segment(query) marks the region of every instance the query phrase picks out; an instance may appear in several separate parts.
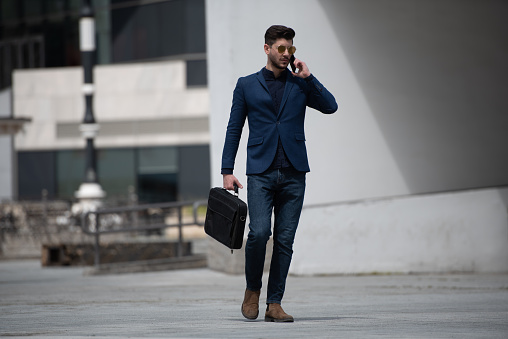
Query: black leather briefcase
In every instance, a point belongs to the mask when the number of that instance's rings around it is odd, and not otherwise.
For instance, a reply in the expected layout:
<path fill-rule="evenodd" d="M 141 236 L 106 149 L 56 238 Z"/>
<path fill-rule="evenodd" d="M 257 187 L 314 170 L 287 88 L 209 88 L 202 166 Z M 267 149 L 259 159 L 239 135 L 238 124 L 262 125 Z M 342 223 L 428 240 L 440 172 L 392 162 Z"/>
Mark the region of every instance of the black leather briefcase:
<path fill-rule="evenodd" d="M 205 233 L 226 246 L 232 250 L 241 248 L 243 243 L 243 238 L 247 213 L 247 204 L 238 197 L 238 188 L 235 187 L 235 194 L 230 193 L 229 191 L 223 188 L 216 187 L 211 189 L 209 194 L 207 210 L 204 228 L 205 228 Z"/>

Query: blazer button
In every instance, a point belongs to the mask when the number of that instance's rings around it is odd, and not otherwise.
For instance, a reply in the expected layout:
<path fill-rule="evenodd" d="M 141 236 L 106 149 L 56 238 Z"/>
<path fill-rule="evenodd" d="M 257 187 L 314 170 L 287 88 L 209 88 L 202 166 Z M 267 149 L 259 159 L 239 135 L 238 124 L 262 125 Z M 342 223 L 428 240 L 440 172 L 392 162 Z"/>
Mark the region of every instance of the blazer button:
<path fill-rule="evenodd" d="M 276 124 L 279 125 L 280 125 L 280 121 L 277 121 Z"/>

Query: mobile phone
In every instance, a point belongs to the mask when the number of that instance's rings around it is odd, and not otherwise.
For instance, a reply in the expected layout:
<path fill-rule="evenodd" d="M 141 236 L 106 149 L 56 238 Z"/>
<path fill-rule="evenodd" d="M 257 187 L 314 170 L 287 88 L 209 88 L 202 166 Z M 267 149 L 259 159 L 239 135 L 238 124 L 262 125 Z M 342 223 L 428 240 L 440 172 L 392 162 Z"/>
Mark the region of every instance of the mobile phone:
<path fill-rule="evenodd" d="M 290 58 L 290 65 L 293 72 L 296 72 L 296 67 L 294 63 L 295 59 L 295 57 L 293 53 Z"/>

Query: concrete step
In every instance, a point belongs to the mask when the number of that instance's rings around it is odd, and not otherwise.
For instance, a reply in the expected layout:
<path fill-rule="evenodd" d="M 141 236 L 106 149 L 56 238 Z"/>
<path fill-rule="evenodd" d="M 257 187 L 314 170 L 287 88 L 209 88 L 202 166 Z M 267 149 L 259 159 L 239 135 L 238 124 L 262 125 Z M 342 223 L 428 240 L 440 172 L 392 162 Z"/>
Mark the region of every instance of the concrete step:
<path fill-rule="evenodd" d="M 118 274 L 136 273 L 158 271 L 185 269 L 204 268 L 208 266 L 207 261 L 207 256 L 203 254 L 196 254 L 192 255 L 188 255 L 180 257 L 175 257 L 163 259 L 144 260 L 125 262 L 102 264 L 97 267 L 86 268 L 83 273 L 85 275 L 95 275 Z"/>
<path fill-rule="evenodd" d="M 104 242 L 100 244 L 100 263 L 105 264 L 109 264 L 133 261 L 163 259 L 177 257 L 179 247 L 178 242 L 172 241 L 160 241 L 156 242 L 116 242 L 106 243 Z M 90 266 L 94 264 L 94 256 L 95 250 L 94 245 L 90 243 L 70 244 L 42 244 L 41 261 L 42 266 Z M 187 256 L 192 254 L 192 244 L 185 240 L 182 244 L 182 256 Z"/>

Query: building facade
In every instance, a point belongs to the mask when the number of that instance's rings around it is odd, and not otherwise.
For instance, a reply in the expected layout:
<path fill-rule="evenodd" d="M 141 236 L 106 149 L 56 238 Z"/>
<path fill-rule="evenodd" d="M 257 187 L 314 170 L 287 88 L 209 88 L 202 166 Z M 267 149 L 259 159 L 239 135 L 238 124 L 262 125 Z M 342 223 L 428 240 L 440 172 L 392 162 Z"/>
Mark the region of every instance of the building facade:
<path fill-rule="evenodd" d="M 295 29 L 296 56 L 307 63 L 311 71 L 337 98 L 339 111 L 328 117 L 308 108 L 306 118 L 306 139 L 311 171 L 307 176 L 307 190 L 301 222 L 297 233 L 291 272 L 301 274 L 450 271 L 508 271 L 508 159 L 506 147 L 508 143 L 508 87 L 508 46 L 505 42 L 508 33 L 508 2 L 496 0 L 480 1 L 445 0 L 441 1 L 370 0 L 248 1 L 220 0 L 206 2 L 211 128 L 212 173 L 218 173 L 233 89 L 238 78 L 258 71 L 267 63 L 263 48 L 263 34 L 271 24 L 283 24 Z M 245 184 L 245 159 L 246 137 L 242 137 L 234 174 Z M 213 185 L 220 185 L 221 177 L 213 176 Z"/>
<path fill-rule="evenodd" d="M 203 198 L 211 186 L 221 186 L 220 161 L 233 92 L 237 79 L 260 70 L 266 63 L 263 34 L 271 24 L 283 24 L 295 28 L 296 56 L 306 62 L 314 75 L 336 96 L 340 111 L 327 117 L 309 108 L 306 118 L 306 135 L 311 171 L 307 177 L 307 195 L 296 240 L 291 272 L 297 274 L 432 272 L 452 271 L 489 272 L 508 271 L 508 187 L 507 127 L 508 29 L 508 2 L 501 0 L 472 1 L 368 0 L 245 1 L 231 0 L 153 0 L 147 1 L 95 0 L 97 50 L 95 116 L 101 129 L 96 140 L 99 180 L 110 199 L 124 200 L 130 187 L 134 187 L 143 201 Z M 15 199 L 36 199 L 45 188 L 52 198 L 72 199 L 84 175 L 83 142 L 78 129 L 84 113 L 77 23 L 81 1 L 70 0 L 3 0 L 0 12 L 0 48 L 2 87 L 11 96 L 12 118 L 31 118 L 12 145 L 0 150 L 14 148 L 13 172 Z M 234 174 L 245 184 L 245 150 L 247 137 L 242 138 Z M 236 256 L 223 249 L 222 263 Z"/>
<path fill-rule="evenodd" d="M 210 185 L 209 166 L 208 99 L 206 60 L 206 45 L 204 0 L 149 1 L 92 0 L 96 24 L 96 52 L 94 113 L 101 130 L 96 138 L 98 177 L 109 201 L 123 202 L 134 188 L 140 202 L 155 202 L 205 198 Z M 17 178 L 14 199 L 40 199 L 42 190 L 46 191 L 50 199 L 74 199 L 74 193 L 84 177 L 84 142 L 78 130 L 85 110 L 81 88 L 83 82 L 79 46 L 79 20 L 82 1 L 69 0 L 19 1 L 2 1 L 0 29 L 0 51 L 3 89 L 12 87 L 12 99 L 13 117 L 30 117 L 31 121 L 14 140 L 16 160 L 11 168 Z"/>

